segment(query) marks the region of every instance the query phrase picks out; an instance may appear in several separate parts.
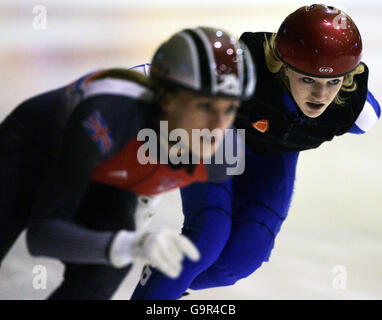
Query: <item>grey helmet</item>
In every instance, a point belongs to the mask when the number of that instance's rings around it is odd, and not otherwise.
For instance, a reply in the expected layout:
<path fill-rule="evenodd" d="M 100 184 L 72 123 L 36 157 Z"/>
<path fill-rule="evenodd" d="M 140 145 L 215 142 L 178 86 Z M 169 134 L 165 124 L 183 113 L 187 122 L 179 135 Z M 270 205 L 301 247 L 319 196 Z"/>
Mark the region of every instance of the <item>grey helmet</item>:
<path fill-rule="evenodd" d="M 160 86 L 166 85 L 179 87 L 190 90 L 209 96 L 218 96 L 242 99 L 247 99 L 253 94 L 256 83 L 256 70 L 248 48 L 234 36 L 220 29 L 208 27 L 200 27 L 193 29 L 186 29 L 174 35 L 159 47 L 152 60 L 150 72 L 150 76 L 154 83 Z"/>

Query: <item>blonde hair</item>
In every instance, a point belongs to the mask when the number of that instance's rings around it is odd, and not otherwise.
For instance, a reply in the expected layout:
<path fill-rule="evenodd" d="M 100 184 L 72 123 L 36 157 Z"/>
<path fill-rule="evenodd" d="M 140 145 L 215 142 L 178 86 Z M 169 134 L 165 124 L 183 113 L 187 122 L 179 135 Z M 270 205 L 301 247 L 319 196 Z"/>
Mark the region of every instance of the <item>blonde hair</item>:
<path fill-rule="evenodd" d="M 289 81 L 285 73 L 287 67 L 279 58 L 276 52 L 275 39 L 277 34 L 274 32 L 269 40 L 265 34 L 264 35 L 265 39 L 264 44 L 265 62 L 267 67 L 270 72 L 277 74 L 290 91 Z M 344 76 L 342 85 L 339 91 L 333 101 L 336 105 L 343 105 L 345 102 L 345 98 L 340 97 L 341 91 L 347 92 L 351 92 L 356 90 L 357 86 L 356 81 L 353 80 L 355 75 L 363 73 L 365 69 L 364 65 L 361 62 L 353 71 L 349 73 Z"/>

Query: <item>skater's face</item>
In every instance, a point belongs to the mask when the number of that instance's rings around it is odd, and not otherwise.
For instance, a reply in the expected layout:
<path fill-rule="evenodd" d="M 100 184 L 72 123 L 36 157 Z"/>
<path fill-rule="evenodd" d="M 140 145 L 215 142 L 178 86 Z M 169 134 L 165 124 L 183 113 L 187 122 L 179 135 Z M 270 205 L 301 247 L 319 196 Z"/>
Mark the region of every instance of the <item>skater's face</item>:
<path fill-rule="evenodd" d="M 343 81 L 343 77 L 333 78 L 324 78 L 310 77 L 294 71 L 288 68 L 285 73 L 289 80 L 290 89 L 293 97 L 302 112 L 307 116 L 311 118 L 315 118 L 321 115 L 335 98 L 341 88 Z"/>
<path fill-rule="evenodd" d="M 213 153 L 220 143 L 224 133 L 224 130 L 231 126 L 235 117 L 237 110 L 240 105 L 240 101 L 235 99 L 216 97 L 209 97 L 201 95 L 185 90 L 179 90 L 174 93 L 169 94 L 163 99 L 161 104 L 164 115 L 161 120 L 168 120 L 169 133 L 175 129 L 184 129 L 188 135 L 187 141 L 182 140 L 193 153 L 199 155 L 208 156 Z M 208 129 L 203 136 L 196 133 L 203 129 Z M 207 147 L 203 149 L 203 143 Z M 209 131 L 213 134 L 208 134 Z M 194 129 L 200 129 L 195 131 Z"/>

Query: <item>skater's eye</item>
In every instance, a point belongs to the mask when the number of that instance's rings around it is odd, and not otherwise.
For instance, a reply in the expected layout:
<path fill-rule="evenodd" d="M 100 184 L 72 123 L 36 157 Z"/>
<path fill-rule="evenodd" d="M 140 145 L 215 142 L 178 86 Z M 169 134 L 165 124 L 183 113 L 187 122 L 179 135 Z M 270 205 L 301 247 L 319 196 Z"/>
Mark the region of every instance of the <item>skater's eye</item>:
<path fill-rule="evenodd" d="M 201 102 L 198 104 L 198 108 L 204 111 L 210 111 L 212 108 L 212 104 L 209 102 Z"/>
<path fill-rule="evenodd" d="M 335 79 L 328 81 L 328 84 L 331 85 L 335 85 L 339 84 L 341 80 L 339 79 Z"/>
<path fill-rule="evenodd" d="M 311 78 L 307 77 L 303 77 L 302 80 L 304 83 L 311 84 L 315 82 L 315 80 Z"/>
<path fill-rule="evenodd" d="M 229 114 L 236 113 L 239 107 L 239 106 L 235 104 L 231 104 L 228 108 L 227 107 L 226 114 Z"/>

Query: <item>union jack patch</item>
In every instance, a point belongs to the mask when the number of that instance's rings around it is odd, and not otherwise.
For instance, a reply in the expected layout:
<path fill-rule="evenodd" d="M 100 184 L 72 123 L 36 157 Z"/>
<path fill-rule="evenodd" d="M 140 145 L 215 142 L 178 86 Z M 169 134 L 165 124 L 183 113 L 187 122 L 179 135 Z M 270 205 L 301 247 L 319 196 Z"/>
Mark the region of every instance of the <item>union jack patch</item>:
<path fill-rule="evenodd" d="M 111 148 L 113 144 L 112 139 L 110 135 L 110 131 L 108 126 L 102 117 L 99 111 L 95 111 L 94 113 L 90 115 L 87 119 L 83 121 L 83 126 L 86 128 L 92 139 L 95 142 L 102 153 L 107 153 Z"/>

